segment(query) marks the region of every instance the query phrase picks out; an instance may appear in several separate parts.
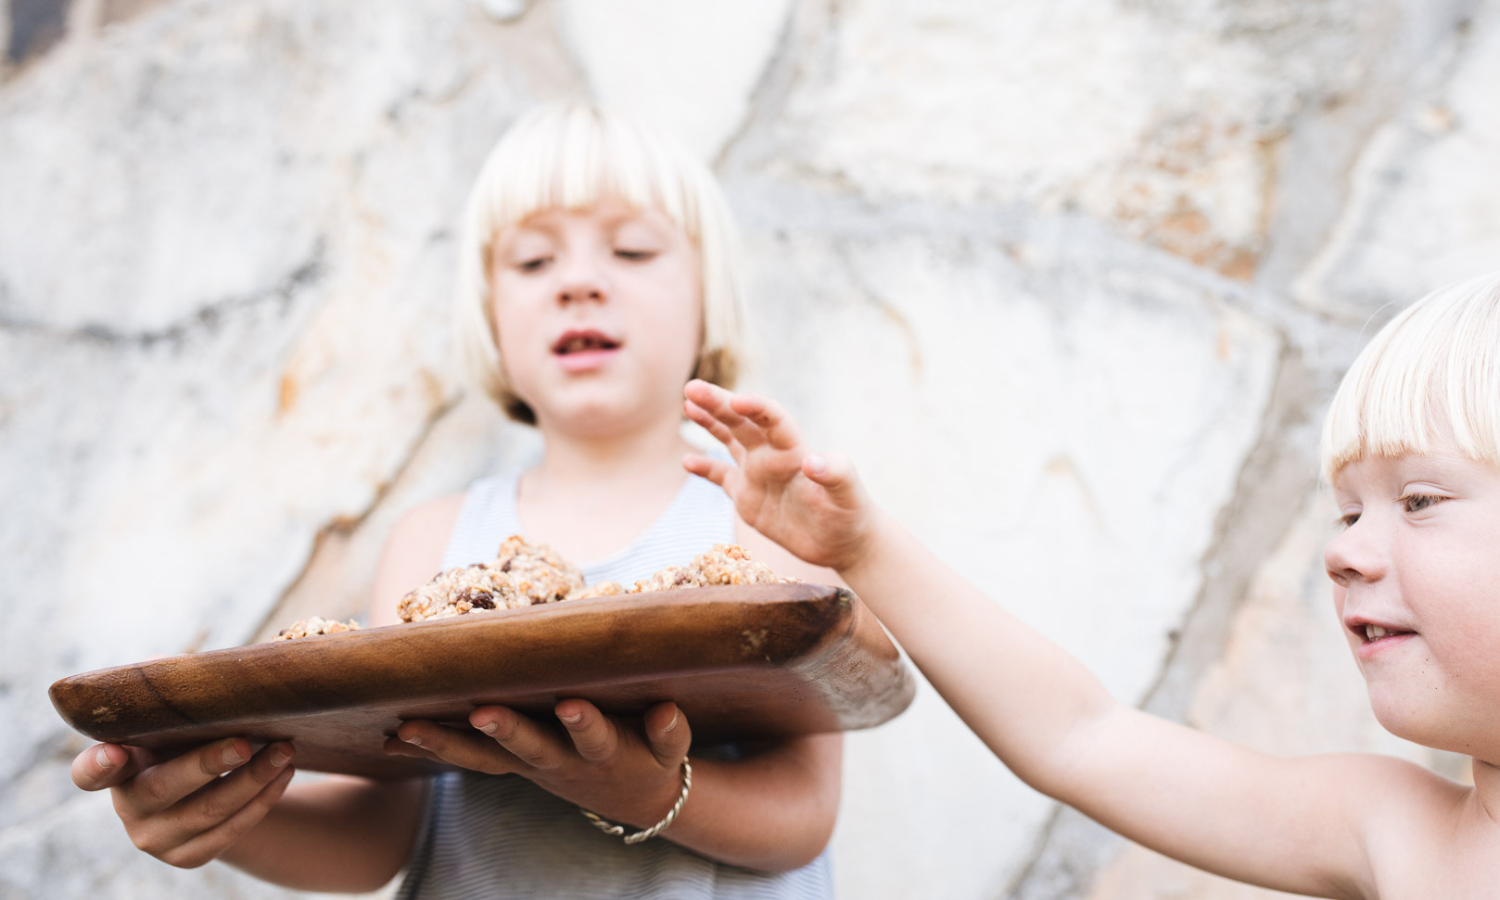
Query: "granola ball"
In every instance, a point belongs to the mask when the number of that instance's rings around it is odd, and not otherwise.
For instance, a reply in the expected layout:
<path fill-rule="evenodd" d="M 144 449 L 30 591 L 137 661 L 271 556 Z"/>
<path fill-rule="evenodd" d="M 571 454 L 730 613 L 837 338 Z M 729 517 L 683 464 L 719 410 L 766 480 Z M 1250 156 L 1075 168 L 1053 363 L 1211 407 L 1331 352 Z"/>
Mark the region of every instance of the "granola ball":
<path fill-rule="evenodd" d="M 613 581 L 605 581 L 598 584 L 574 590 L 565 599 L 572 600 L 588 599 L 598 597 L 619 595 L 625 592 L 621 585 Z"/>
<path fill-rule="evenodd" d="M 503 541 L 494 560 L 487 564 L 497 574 L 493 576 L 497 584 L 505 584 L 513 591 L 530 599 L 532 603 L 552 602 L 567 598 L 573 591 L 585 588 L 585 580 L 580 570 L 557 554 L 549 546 L 529 544 L 518 536 L 512 536 Z"/>
<path fill-rule="evenodd" d="M 398 614 L 403 621 L 413 622 L 466 614 L 476 610 L 489 610 L 530 605 L 530 600 L 521 598 L 510 585 L 496 582 L 493 571 L 487 562 L 465 567 L 450 569 L 440 573 L 427 584 L 407 593 L 398 603 Z"/>
<path fill-rule="evenodd" d="M 361 629 L 360 625 L 353 619 L 346 622 L 325 619 L 315 616 L 300 620 L 280 632 L 270 640 L 290 640 L 313 635 L 342 633 Z"/>
<path fill-rule="evenodd" d="M 653 574 L 650 578 L 637 581 L 631 592 L 665 591 L 717 585 L 740 584 L 764 584 L 777 583 L 778 579 L 766 564 L 752 560 L 742 547 L 731 544 L 716 544 L 712 549 L 698 556 L 687 566 L 669 566 Z"/>
<path fill-rule="evenodd" d="M 496 557 L 490 561 L 441 572 L 427 584 L 408 593 L 398 602 L 398 614 L 403 621 L 410 622 L 468 614 L 475 611 L 518 608 L 561 600 L 585 586 L 581 571 L 546 546 L 529 544 L 516 535 L 502 542 Z"/>

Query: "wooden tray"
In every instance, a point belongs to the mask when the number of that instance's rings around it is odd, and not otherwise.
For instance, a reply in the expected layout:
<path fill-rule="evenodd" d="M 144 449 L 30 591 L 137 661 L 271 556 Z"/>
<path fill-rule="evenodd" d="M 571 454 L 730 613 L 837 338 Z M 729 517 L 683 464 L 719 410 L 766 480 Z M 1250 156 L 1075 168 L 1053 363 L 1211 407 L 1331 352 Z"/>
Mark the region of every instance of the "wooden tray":
<path fill-rule="evenodd" d="M 472 707 L 492 703 L 547 717 L 560 699 L 582 697 L 615 714 L 638 715 L 653 703 L 673 699 L 686 714 L 697 742 L 854 729 L 878 725 L 906 709 L 915 686 L 897 651 L 873 615 L 848 590 L 806 583 L 717 587 L 574 601 L 192 654 L 90 672 L 57 681 L 49 690 L 54 706 L 72 727 L 96 740 L 171 749 L 236 735 L 256 741 L 292 740 L 300 769 L 393 777 L 439 769 L 424 760 L 387 756 L 380 747 L 404 718 L 465 722 Z"/>

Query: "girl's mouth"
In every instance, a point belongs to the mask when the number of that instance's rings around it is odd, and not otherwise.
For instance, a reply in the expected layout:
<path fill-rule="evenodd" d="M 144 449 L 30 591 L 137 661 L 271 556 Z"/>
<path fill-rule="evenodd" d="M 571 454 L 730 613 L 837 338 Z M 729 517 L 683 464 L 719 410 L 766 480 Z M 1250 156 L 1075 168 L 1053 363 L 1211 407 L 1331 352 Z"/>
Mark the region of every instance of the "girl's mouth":
<path fill-rule="evenodd" d="M 565 371 L 572 373 L 592 371 L 601 367 L 621 348 L 622 342 L 599 331 L 590 329 L 574 329 L 566 332 L 557 339 L 552 346 L 552 351 Z"/>
<path fill-rule="evenodd" d="M 552 347 L 554 354 L 564 356 L 595 351 L 605 351 L 618 349 L 622 343 L 596 330 L 569 330 L 559 337 Z"/>

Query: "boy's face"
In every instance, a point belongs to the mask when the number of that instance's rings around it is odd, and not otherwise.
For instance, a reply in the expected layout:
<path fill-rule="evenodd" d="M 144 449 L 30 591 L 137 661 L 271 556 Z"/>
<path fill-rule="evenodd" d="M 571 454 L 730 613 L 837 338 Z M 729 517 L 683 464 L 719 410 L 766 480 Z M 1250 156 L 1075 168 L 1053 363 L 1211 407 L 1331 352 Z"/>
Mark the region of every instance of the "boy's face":
<path fill-rule="evenodd" d="M 583 211 L 550 210 L 538 213 L 498 233 L 492 251 L 493 312 L 506 373 L 513 390 L 536 412 L 539 425 L 582 435 L 614 433 L 665 415 L 680 417 L 681 390 L 696 363 L 702 326 L 698 253 L 684 232 L 659 210 L 635 210 L 618 201 L 607 201 Z"/>
<path fill-rule="evenodd" d="M 1500 602 L 1500 470 L 1456 455 L 1361 459 L 1346 466 L 1334 476 L 1335 497 L 1345 529 L 1325 549 L 1325 565 L 1334 585 L 1335 606 L 1368 687 L 1376 717 L 1394 734 L 1426 745 L 1494 759 L 1500 749 Z"/>

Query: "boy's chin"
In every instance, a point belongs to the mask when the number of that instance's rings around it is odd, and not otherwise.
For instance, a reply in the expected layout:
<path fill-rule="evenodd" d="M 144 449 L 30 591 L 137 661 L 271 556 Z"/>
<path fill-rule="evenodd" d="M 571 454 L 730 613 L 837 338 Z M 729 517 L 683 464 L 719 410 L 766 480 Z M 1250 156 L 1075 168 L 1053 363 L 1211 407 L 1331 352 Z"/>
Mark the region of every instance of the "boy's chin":
<path fill-rule="evenodd" d="M 1477 752 L 1486 742 L 1494 744 L 1496 735 L 1476 735 L 1473 725 L 1463 716 L 1444 712 L 1441 706 L 1409 697 L 1384 695 L 1372 689 L 1370 693 L 1371 706 L 1377 720 L 1384 729 L 1394 736 L 1429 748 L 1468 755 L 1483 755 Z"/>

